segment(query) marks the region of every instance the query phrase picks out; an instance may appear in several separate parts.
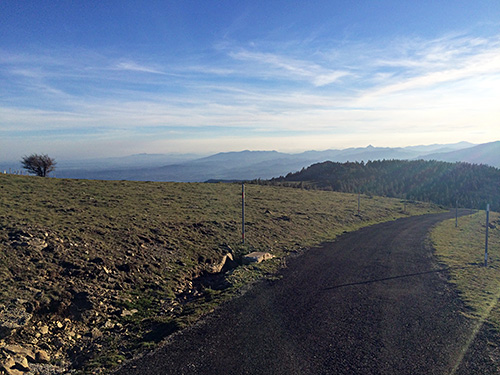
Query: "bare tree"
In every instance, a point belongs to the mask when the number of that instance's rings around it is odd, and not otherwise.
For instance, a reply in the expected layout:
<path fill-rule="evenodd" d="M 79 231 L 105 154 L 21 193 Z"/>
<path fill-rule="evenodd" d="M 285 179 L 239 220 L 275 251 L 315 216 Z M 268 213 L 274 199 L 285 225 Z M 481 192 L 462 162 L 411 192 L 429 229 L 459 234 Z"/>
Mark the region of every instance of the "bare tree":
<path fill-rule="evenodd" d="M 46 177 L 50 172 L 54 171 L 56 163 L 54 159 L 45 154 L 40 155 L 36 154 L 33 154 L 29 156 L 24 156 L 21 162 L 24 168 L 30 173 L 36 174 L 38 176 L 42 177 Z"/>

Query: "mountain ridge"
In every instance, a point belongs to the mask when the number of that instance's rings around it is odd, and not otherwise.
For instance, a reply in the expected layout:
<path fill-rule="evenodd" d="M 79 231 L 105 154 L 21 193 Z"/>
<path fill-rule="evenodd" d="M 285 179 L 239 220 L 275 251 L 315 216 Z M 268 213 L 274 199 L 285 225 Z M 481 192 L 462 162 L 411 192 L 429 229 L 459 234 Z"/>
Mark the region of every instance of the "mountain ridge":
<path fill-rule="evenodd" d="M 80 169 L 74 162 L 71 168 L 65 167 L 63 162 L 60 163 L 55 175 L 60 178 L 72 178 L 116 180 L 168 181 L 183 182 L 203 182 L 209 180 L 239 180 L 268 179 L 284 175 L 323 161 L 348 162 L 391 159 L 410 160 L 422 159 L 427 160 L 454 161 L 461 161 L 500 167 L 500 141 L 478 145 L 462 142 L 451 144 L 440 144 L 400 147 L 393 148 L 372 146 L 348 148 L 340 150 L 332 149 L 320 151 L 312 150 L 294 154 L 275 151 L 239 151 L 223 152 L 197 158 L 191 154 L 182 155 L 175 160 L 173 157 L 162 159 L 162 155 L 169 154 L 140 154 L 123 158 L 118 168 L 109 163 L 110 158 L 100 166 L 97 158 L 90 164 L 83 163 Z M 162 160 L 171 160 L 163 165 Z M 458 160 L 446 160 L 453 157 Z"/>
<path fill-rule="evenodd" d="M 442 161 L 455 162 L 466 161 L 473 164 L 484 164 L 499 168 L 500 168 L 500 141 L 490 142 L 491 143 L 482 144 L 469 148 L 447 152 L 427 155 L 423 160 L 430 160 L 435 157 Z"/>

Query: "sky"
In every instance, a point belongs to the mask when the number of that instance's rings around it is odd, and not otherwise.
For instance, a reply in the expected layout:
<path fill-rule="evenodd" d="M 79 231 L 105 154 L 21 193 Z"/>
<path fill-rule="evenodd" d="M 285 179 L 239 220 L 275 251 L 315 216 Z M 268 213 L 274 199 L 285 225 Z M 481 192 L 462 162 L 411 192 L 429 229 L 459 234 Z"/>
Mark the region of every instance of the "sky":
<path fill-rule="evenodd" d="M 0 160 L 17 160 L 30 153 L 45 153 L 58 159 L 78 159 L 148 153 L 192 153 L 207 154 L 225 151 L 258 150 L 293 152 L 369 146 L 392 147 L 464 141 L 482 143 L 500 140 L 500 0 L 359 0 L 299 1 L 181 0 L 175 1 L 83 0 L 0 0 Z"/>

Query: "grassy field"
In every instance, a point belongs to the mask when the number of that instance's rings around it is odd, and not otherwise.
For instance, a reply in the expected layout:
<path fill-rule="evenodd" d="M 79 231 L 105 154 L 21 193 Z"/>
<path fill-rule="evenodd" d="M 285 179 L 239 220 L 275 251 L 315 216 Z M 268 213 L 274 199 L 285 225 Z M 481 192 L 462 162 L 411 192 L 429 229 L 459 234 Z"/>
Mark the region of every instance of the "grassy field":
<path fill-rule="evenodd" d="M 488 267 L 484 267 L 484 260 L 486 229 L 486 213 L 482 211 L 469 216 L 459 218 L 459 225 L 455 228 L 455 220 L 448 220 L 438 225 L 431 233 L 431 238 L 439 261 L 450 267 L 450 281 L 455 284 L 468 308 L 468 315 L 482 322 L 485 321 L 491 323 L 496 329 L 500 331 L 500 308 L 499 304 L 500 292 L 500 215 L 494 212 L 490 213 L 489 244 L 489 253 Z"/>
<path fill-rule="evenodd" d="M 280 187 L 246 185 L 246 245 L 241 244 L 241 186 L 237 184 L 200 184 L 52 179 L 22 176 L 0 175 L 0 314 L 25 309 L 27 323 L 0 338 L 0 348 L 3 341 L 44 348 L 51 354 L 52 363 L 75 368 L 88 373 L 101 372 L 156 344 L 169 334 L 193 322 L 223 301 L 237 294 L 257 279 L 271 277 L 287 255 L 334 238 L 345 231 L 352 231 L 364 226 L 401 217 L 438 211 L 438 207 L 421 203 L 406 203 L 395 199 L 361 196 L 361 210 L 358 216 L 356 195 Z M 241 266 L 224 274 L 209 273 L 228 251 L 237 258 L 251 251 L 265 251 L 273 254 L 276 259 L 257 265 Z"/>

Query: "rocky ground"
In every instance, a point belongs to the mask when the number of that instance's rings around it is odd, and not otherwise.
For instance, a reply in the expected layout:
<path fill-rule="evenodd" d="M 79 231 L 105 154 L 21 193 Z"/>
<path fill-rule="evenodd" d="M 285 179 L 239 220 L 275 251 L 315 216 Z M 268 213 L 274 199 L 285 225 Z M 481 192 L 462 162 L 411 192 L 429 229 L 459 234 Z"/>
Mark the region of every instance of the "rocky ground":
<path fill-rule="evenodd" d="M 347 231 L 371 224 L 413 214 L 420 214 L 436 210 L 434 206 L 375 197 L 363 197 L 361 215 L 357 211 L 357 196 L 327 192 L 313 192 L 281 187 L 247 186 L 247 244 L 241 245 L 241 186 L 229 184 L 191 184 L 43 179 L 33 177 L 0 175 L 0 373 L 12 374 L 107 373 L 113 368 L 154 347 L 172 333 L 191 324 L 258 278 L 272 277 L 286 256 Z M 275 258 L 267 262 L 246 264 L 242 256 L 255 251 L 270 252 Z"/>
<path fill-rule="evenodd" d="M 158 256 L 147 260 L 131 251 L 125 251 L 120 258 L 107 259 L 97 256 L 84 244 L 80 250 L 80 244 L 68 243 L 49 232 L 38 232 L 32 228 L 10 232 L 4 246 L 17 252 L 17 259 L 23 262 L 9 266 L 13 283 L 22 286 L 0 311 L 0 363 L 7 374 L 32 373 L 61 373 L 87 365 L 106 346 L 106 358 L 104 363 L 96 363 L 96 367 L 106 365 L 106 361 L 121 362 L 132 357 L 134 344 L 160 325 L 162 332 L 154 333 L 161 337 L 146 337 L 146 342 L 156 342 L 178 328 L 174 318 L 182 313 L 186 303 L 204 295 L 204 289 L 224 281 L 224 272 L 236 266 L 229 252 L 215 262 L 204 260 L 198 269 L 188 278 L 178 281 L 172 298 L 163 295 L 155 301 L 144 298 L 136 287 L 138 283 L 156 291 L 161 295 L 164 290 L 161 280 L 157 280 L 154 273 L 143 272 L 150 268 L 161 268 L 165 260 Z M 150 322 L 151 330 L 142 331 L 148 324 L 144 315 L 147 309 L 155 310 L 155 321 Z M 117 345 L 111 356 L 108 351 L 110 344 Z M 70 256 L 71 252 L 84 253 L 84 257 Z M 140 332 L 137 326 L 138 319 L 142 322 Z M 223 251 L 232 250 L 228 246 Z M 49 362 L 57 365 L 48 366 Z"/>

